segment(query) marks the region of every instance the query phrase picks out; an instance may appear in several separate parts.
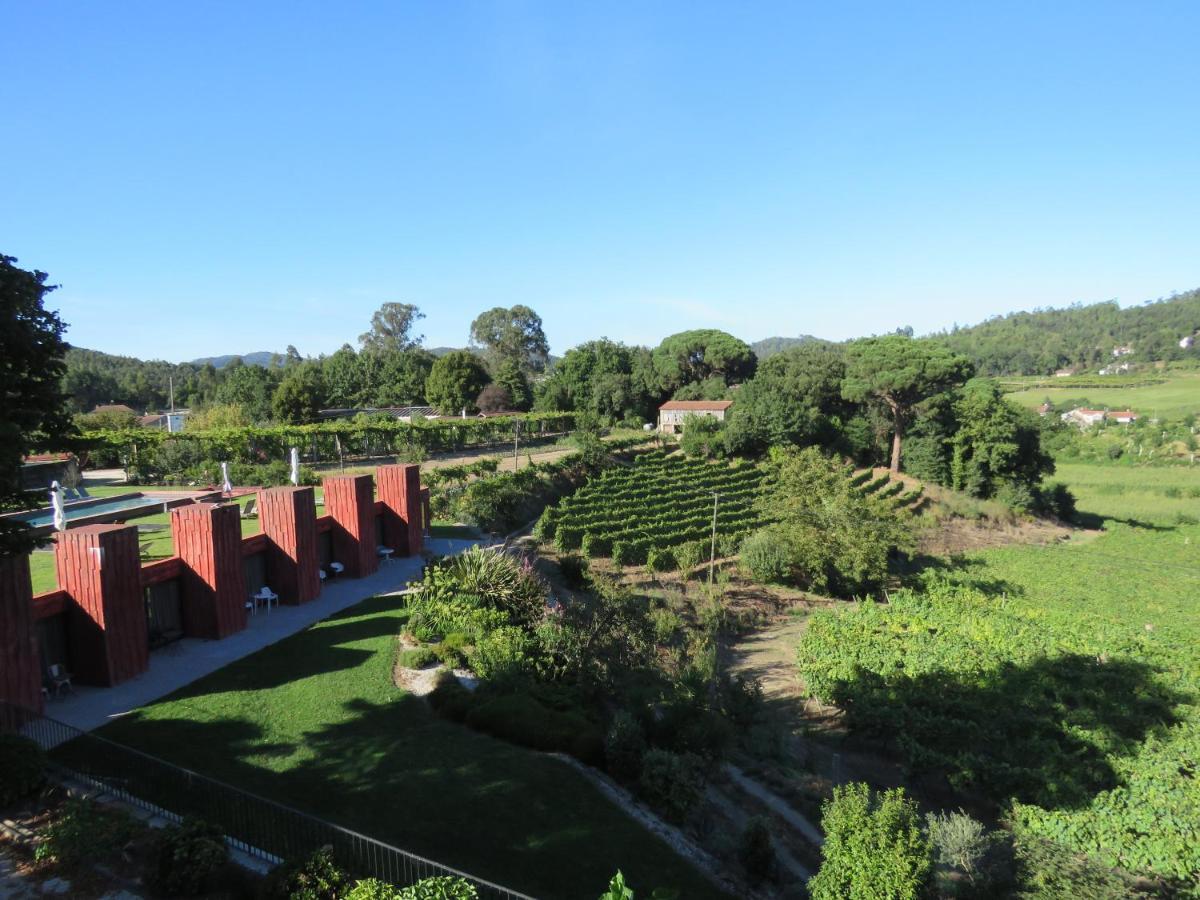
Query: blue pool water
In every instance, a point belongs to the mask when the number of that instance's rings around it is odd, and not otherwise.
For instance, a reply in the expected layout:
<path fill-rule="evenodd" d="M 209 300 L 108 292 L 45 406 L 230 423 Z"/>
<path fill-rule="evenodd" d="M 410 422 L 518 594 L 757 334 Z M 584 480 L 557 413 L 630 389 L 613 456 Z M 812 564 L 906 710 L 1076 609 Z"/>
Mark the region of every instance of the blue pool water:
<path fill-rule="evenodd" d="M 160 507 L 163 503 L 143 495 L 134 497 L 118 498 L 111 500 L 79 507 L 68 505 L 65 511 L 68 522 L 74 519 L 101 514 L 152 507 Z M 36 511 L 15 515 L 11 518 L 23 521 L 33 528 L 53 525 L 53 509 L 43 509 Z"/>

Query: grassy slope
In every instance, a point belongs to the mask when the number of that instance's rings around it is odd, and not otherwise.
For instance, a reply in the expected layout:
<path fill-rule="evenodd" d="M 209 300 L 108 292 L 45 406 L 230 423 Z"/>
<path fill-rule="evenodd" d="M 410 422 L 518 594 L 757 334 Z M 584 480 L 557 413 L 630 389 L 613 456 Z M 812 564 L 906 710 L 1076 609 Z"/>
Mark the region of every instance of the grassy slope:
<path fill-rule="evenodd" d="M 1008 399 L 1033 409 L 1047 399 L 1055 403 L 1071 400 L 1085 401 L 1088 405 L 1116 409 L 1129 407 L 1143 414 L 1168 419 L 1180 419 L 1189 414 L 1200 413 L 1200 374 L 1174 372 L 1166 375 L 1167 381 L 1163 384 L 1138 387 L 1117 387 L 1052 386 L 1052 381 L 1042 382 L 1048 386 L 1039 386 L 1007 394 Z"/>
<path fill-rule="evenodd" d="M 395 635 L 403 615 L 394 598 L 375 598 L 230 666 L 103 730 L 105 736 L 308 811 L 405 848 L 543 898 L 594 898 L 618 866 L 645 891 L 656 885 L 673 885 L 688 899 L 721 896 L 665 845 L 633 822 L 566 764 L 487 737 L 433 716 L 424 703 L 392 686 Z"/>

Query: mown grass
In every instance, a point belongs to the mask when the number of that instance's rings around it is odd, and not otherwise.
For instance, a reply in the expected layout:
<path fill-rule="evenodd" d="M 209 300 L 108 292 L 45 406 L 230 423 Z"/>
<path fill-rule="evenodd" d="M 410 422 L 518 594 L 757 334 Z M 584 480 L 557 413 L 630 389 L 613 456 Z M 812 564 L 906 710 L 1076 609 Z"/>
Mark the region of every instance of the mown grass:
<path fill-rule="evenodd" d="M 1174 420 L 1181 419 L 1190 414 L 1200 414 L 1200 373 L 1190 372 L 1149 373 L 1165 378 L 1165 383 L 1139 386 L 1120 386 L 1118 375 L 1113 377 L 1114 387 L 1071 386 L 1055 384 L 1053 380 L 1046 380 L 1032 387 L 1007 394 L 1008 399 L 1034 409 L 1048 399 L 1056 404 L 1071 400 L 1094 407 L 1117 409 L 1131 408 L 1145 415 Z M 1146 378 L 1131 376 L 1130 381 L 1136 383 Z"/>
<path fill-rule="evenodd" d="M 690 899 L 723 896 L 662 842 L 631 820 L 566 763 L 481 735 L 433 715 L 424 702 L 394 687 L 391 678 L 397 637 L 405 612 L 395 598 L 374 598 L 223 669 L 101 730 L 104 736 L 304 810 L 414 852 L 542 898 L 596 897 L 618 867 L 647 894 L 653 886 L 671 886 Z"/>
<path fill-rule="evenodd" d="M 1129 466 L 1058 462 L 1052 480 L 1065 482 L 1075 494 L 1086 524 L 1100 524 L 1100 520 L 1111 519 L 1169 526 L 1191 518 L 1200 520 L 1200 467 L 1166 466 Z"/>

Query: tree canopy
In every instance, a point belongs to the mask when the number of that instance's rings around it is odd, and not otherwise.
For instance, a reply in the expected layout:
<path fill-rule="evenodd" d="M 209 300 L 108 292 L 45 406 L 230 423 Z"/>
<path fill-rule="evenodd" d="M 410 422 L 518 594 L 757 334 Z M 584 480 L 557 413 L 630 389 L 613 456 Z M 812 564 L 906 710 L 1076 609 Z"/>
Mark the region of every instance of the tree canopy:
<path fill-rule="evenodd" d="M 839 425 L 852 413 L 852 407 L 841 397 L 841 383 L 846 369 L 841 352 L 830 345 L 812 342 L 797 345 L 774 355 L 759 365 L 756 376 L 739 389 L 728 419 L 727 440 L 731 451 L 740 454 L 758 454 L 774 444 L 820 444 L 831 447 L 838 444 Z"/>
<path fill-rule="evenodd" d="M 514 362 L 525 372 L 540 372 L 545 369 L 549 355 L 548 343 L 544 333 L 542 320 L 534 310 L 524 305 L 516 305 L 510 308 L 495 307 L 482 313 L 470 324 L 470 338 L 472 345 L 481 348 L 490 369 L 495 373 L 505 361 Z"/>
<path fill-rule="evenodd" d="M 62 337 L 65 327 L 56 312 L 45 309 L 44 300 L 53 287 L 46 284 L 47 273 L 17 268 L 15 258 L 0 254 L 0 397 L 4 398 L 0 406 L 0 510 L 24 508 L 28 499 L 22 488 L 22 460 L 36 444 L 52 445 L 70 435 L 71 425 L 62 388 L 66 346 Z M 33 545 L 25 527 L 0 520 L 0 554 L 23 552 Z"/>
<path fill-rule="evenodd" d="M 645 419 L 651 417 L 658 400 L 657 394 L 646 382 L 654 377 L 649 352 L 642 348 L 632 348 L 604 337 L 573 348 L 554 364 L 546 378 L 539 384 L 537 392 L 537 408 L 552 411 L 581 411 L 589 413 L 606 422 L 612 422 L 634 417 Z"/>
<path fill-rule="evenodd" d="M 677 333 L 666 338 L 652 353 L 654 370 L 658 380 L 658 387 L 666 397 L 687 385 L 717 376 L 728 386 L 754 376 L 757 360 L 748 344 L 722 331 L 713 329 L 699 329 Z"/>
<path fill-rule="evenodd" d="M 426 401 L 444 415 L 454 415 L 463 409 L 474 410 L 476 400 L 488 381 L 487 373 L 474 355 L 470 351 L 456 350 L 441 356 L 433 364 L 425 386 Z"/>
<path fill-rule="evenodd" d="M 370 352 L 393 351 L 403 351 L 418 346 L 423 339 L 422 335 L 413 335 L 412 330 L 417 321 L 425 316 L 414 305 L 394 302 L 385 303 L 373 314 L 369 330 L 360 336 L 359 341 L 363 350 Z"/>
<path fill-rule="evenodd" d="M 929 340 L 915 340 L 903 334 L 894 334 L 881 337 L 863 339 L 850 343 L 846 349 L 846 369 L 842 387 L 842 396 L 853 402 L 869 401 L 877 404 L 891 417 L 893 438 L 891 457 L 891 471 L 899 472 L 902 436 L 917 404 L 933 395 L 964 382 L 974 373 L 968 359 L 955 354 L 939 343 Z"/>

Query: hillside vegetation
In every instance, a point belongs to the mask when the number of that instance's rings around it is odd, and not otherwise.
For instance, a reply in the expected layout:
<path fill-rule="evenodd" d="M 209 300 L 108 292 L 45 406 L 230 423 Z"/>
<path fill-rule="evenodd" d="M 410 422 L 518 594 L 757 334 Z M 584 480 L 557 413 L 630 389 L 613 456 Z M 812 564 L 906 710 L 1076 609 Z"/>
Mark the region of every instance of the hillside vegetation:
<path fill-rule="evenodd" d="M 1138 306 L 1120 307 L 1116 301 L 1015 313 L 996 317 L 974 326 L 957 328 L 936 336 L 954 351 L 970 358 L 981 375 L 1048 375 L 1063 367 L 1101 367 L 1112 361 L 1114 346 L 1131 346 L 1130 361 L 1150 361 L 1200 358 L 1196 349 L 1184 350 L 1178 341 L 1200 330 L 1200 290 L 1194 290 Z"/>

